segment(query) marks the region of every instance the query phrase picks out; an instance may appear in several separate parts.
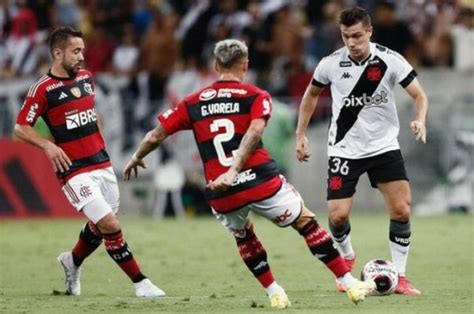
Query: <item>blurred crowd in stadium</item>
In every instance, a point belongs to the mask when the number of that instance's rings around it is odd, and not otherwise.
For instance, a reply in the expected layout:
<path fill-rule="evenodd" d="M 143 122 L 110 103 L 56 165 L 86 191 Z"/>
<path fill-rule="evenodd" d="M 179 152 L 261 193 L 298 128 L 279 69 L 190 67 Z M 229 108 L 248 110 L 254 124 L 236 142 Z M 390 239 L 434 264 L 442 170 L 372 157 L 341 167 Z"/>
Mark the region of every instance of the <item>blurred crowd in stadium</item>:
<path fill-rule="evenodd" d="M 2 27 L 0 63 L 3 69 L 2 78 L 25 75 L 43 71 L 48 63 L 48 52 L 45 46 L 48 31 L 59 25 L 67 25 L 79 28 L 85 33 L 88 50 L 86 57 L 87 67 L 95 73 L 107 71 L 131 73 L 143 69 L 150 73 L 151 97 L 160 97 L 165 83 L 175 68 L 199 67 L 210 58 L 212 47 L 215 42 L 224 38 L 232 37 L 244 39 L 250 48 L 251 67 L 258 76 L 258 82 L 275 94 L 300 95 L 310 74 L 318 60 L 342 45 L 337 22 L 338 14 L 342 8 L 351 5 L 359 5 L 369 10 L 373 18 L 375 41 L 401 53 L 415 66 L 434 67 L 454 67 L 458 69 L 472 69 L 473 64 L 466 64 L 464 55 L 470 53 L 468 36 L 473 36 L 474 29 L 473 8 L 468 1 L 454 0 L 405 0 L 399 1 L 355 0 L 295 0 L 231 0 L 221 1 L 199 0 L 1 0 L 0 21 Z M 284 72 L 285 76 L 276 76 L 272 74 Z M 280 82 L 285 77 L 289 82 Z"/>

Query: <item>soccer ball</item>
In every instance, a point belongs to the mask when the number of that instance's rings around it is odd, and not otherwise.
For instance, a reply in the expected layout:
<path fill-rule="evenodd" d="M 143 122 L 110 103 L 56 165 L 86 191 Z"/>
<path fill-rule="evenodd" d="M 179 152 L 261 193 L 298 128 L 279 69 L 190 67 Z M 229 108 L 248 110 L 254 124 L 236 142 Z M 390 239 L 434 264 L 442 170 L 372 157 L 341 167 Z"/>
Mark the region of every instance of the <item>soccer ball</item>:
<path fill-rule="evenodd" d="M 373 280 L 376 285 L 376 289 L 370 294 L 375 295 L 388 295 L 393 293 L 396 288 L 398 284 L 398 272 L 395 268 L 394 264 L 387 260 L 379 259 L 375 259 L 368 262 L 363 268 L 361 272 L 361 280 Z"/>

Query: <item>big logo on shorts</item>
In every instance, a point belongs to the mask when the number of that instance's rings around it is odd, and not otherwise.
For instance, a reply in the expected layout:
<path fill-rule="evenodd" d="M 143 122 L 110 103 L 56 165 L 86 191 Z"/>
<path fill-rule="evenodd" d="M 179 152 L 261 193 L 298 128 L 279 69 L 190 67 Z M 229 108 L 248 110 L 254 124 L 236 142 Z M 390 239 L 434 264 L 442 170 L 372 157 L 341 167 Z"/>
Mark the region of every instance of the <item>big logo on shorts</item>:
<path fill-rule="evenodd" d="M 280 215 L 278 215 L 272 220 L 273 222 L 278 224 L 283 222 L 285 221 L 292 216 L 292 215 L 289 209 L 286 209 L 284 213 Z"/>
<path fill-rule="evenodd" d="M 342 188 L 342 177 L 338 176 L 332 176 L 334 177 L 330 177 L 329 182 L 329 188 L 332 190 L 338 190 Z"/>

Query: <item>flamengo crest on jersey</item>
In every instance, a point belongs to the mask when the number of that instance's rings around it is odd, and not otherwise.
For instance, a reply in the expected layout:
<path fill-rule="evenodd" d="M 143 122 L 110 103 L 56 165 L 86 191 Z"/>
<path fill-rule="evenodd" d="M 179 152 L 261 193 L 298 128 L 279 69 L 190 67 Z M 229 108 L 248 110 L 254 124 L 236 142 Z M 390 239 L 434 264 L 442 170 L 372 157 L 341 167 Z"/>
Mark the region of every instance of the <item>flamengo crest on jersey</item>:
<path fill-rule="evenodd" d="M 204 165 L 206 180 L 214 180 L 220 175 L 227 171 L 232 164 L 235 151 L 239 148 L 240 143 L 252 120 L 258 118 L 268 119 L 271 112 L 271 102 L 269 94 L 253 86 L 237 82 L 227 81 L 218 81 L 184 99 L 173 109 L 168 110 L 158 117 L 165 131 L 169 134 L 185 129 L 192 129 L 197 143 L 199 152 Z M 206 188 L 205 197 L 216 211 L 222 213 L 238 209 L 252 202 L 262 200 L 276 193 L 281 186 L 282 182 L 276 165 L 260 141 L 253 155 L 249 158 L 229 189 L 225 191 L 212 191 Z"/>
<path fill-rule="evenodd" d="M 327 57 L 322 59 L 315 70 L 312 83 L 317 86 L 322 87 L 330 84 L 332 99 L 332 114 L 328 137 L 328 155 L 354 159 L 359 159 L 381 154 L 388 151 L 399 149 L 398 139 L 399 123 L 394 94 L 394 89 L 398 82 L 404 88 L 414 79 L 416 73 L 408 62 L 399 54 L 387 48 L 374 43 L 370 43 L 370 56 L 365 60 L 358 62 L 350 58 L 347 48 L 343 47 Z"/>
<path fill-rule="evenodd" d="M 21 125 L 34 125 L 39 116 L 43 117 L 50 130 L 56 145 L 63 149 L 66 154 L 72 161 L 72 165 L 68 171 L 61 173 L 57 173 L 58 178 L 65 180 L 78 173 L 87 169 L 96 169 L 110 166 L 109 156 L 105 150 L 105 144 L 97 126 L 97 117 L 95 109 L 93 77 L 91 73 L 82 69 L 75 78 L 69 79 L 59 78 L 49 73 L 40 78 L 37 83 L 31 86 L 17 119 L 17 123 Z"/>

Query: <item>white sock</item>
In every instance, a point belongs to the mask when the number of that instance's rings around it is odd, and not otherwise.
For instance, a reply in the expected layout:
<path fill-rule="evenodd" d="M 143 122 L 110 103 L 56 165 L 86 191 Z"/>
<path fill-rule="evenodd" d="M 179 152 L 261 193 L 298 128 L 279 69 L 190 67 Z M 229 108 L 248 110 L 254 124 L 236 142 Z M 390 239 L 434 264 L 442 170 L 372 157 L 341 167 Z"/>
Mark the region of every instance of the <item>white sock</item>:
<path fill-rule="evenodd" d="M 392 261 L 396 268 L 400 276 L 405 276 L 407 260 L 408 256 L 409 248 L 409 246 L 402 246 L 398 244 L 391 241 L 389 241 L 390 248 L 392 259 Z"/>
<path fill-rule="evenodd" d="M 348 289 L 355 285 L 357 282 L 357 281 L 352 275 L 350 272 L 348 272 L 343 275 L 345 276 L 339 277 L 337 278 L 339 282 L 341 282 L 346 289 Z"/>
<path fill-rule="evenodd" d="M 266 286 L 265 290 L 268 296 L 270 296 L 276 293 L 283 294 L 285 294 L 285 292 L 283 288 L 275 281 L 267 287 Z"/>
<path fill-rule="evenodd" d="M 343 241 L 339 242 L 336 241 L 337 244 L 339 248 L 340 252 L 344 259 L 353 259 L 355 256 L 351 241 L 351 235 L 349 232 Z"/>

